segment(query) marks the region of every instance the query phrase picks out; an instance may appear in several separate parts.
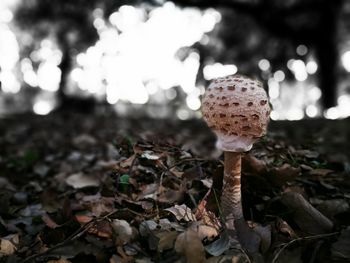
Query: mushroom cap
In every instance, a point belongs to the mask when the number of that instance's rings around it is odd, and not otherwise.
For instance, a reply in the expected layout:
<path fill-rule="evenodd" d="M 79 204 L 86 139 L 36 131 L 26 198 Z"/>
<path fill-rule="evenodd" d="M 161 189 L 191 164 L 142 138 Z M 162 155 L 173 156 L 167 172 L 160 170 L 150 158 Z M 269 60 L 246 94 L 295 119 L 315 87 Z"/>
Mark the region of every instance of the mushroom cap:
<path fill-rule="evenodd" d="M 202 103 L 202 111 L 204 118 L 208 125 L 216 134 L 218 138 L 217 147 L 223 151 L 240 152 L 249 151 L 256 140 L 265 135 L 270 113 L 270 108 L 267 95 L 261 82 L 241 75 L 232 75 L 226 77 L 214 79 L 209 86 L 204 95 Z"/>

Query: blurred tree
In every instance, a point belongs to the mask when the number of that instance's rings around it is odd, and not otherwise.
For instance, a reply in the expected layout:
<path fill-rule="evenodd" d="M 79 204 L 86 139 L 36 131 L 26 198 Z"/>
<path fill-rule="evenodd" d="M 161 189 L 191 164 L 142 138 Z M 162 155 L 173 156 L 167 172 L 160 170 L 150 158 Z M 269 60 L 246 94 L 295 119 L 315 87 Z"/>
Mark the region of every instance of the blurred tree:
<path fill-rule="evenodd" d="M 222 27 L 218 35 L 223 41 L 224 45 L 219 55 L 225 62 L 231 61 L 253 61 L 252 57 L 258 53 L 260 57 L 265 57 L 272 61 L 272 66 L 276 68 L 286 68 L 286 62 L 293 56 L 291 46 L 294 50 L 299 44 L 304 44 L 312 50 L 318 63 L 318 70 L 317 75 L 320 88 L 322 92 L 322 103 L 324 108 L 329 108 L 335 106 L 338 69 L 338 20 L 344 1 L 338 0 L 265 0 L 173 0 L 175 4 L 185 7 L 207 8 L 211 7 L 219 9 L 223 13 Z M 237 50 L 230 53 L 226 49 Z M 252 23 L 256 25 L 255 30 Z"/>
<path fill-rule="evenodd" d="M 61 79 L 58 92 L 58 102 L 61 107 L 66 107 L 72 104 L 72 100 L 77 100 L 69 98 L 66 94 L 66 87 L 69 74 L 72 68 L 72 61 L 73 53 L 81 52 L 95 42 L 98 38 L 98 34 L 93 24 L 93 19 L 92 12 L 98 3 L 98 0 L 76 0 L 72 1 L 66 0 L 26 0 L 21 2 L 15 14 L 15 20 L 19 27 L 30 33 L 33 38 L 36 42 L 41 39 L 48 37 L 52 38 L 57 44 L 62 53 L 62 58 L 59 67 L 61 71 Z M 30 52 L 33 50 L 26 50 Z"/>
<path fill-rule="evenodd" d="M 302 43 L 309 47 L 316 58 L 319 65 L 317 75 L 322 94 L 322 102 L 325 109 L 334 106 L 336 102 L 336 95 L 338 55 L 337 41 L 338 15 L 343 5 L 344 0 L 244 0 L 172 0 L 176 4 L 183 7 L 216 8 L 222 12 L 222 23 L 212 35 L 212 39 L 206 47 L 197 43 L 195 47 L 201 52 L 201 66 L 203 67 L 205 61 L 211 57 L 216 61 L 229 63 L 233 61 L 240 63 L 240 71 L 252 74 L 259 74 L 258 68 L 250 62 L 265 58 L 270 59 L 273 69 L 283 69 L 286 73 L 287 78 L 292 78 L 293 74 L 286 68 L 287 60 L 295 56 L 295 48 Z M 105 19 L 123 4 L 140 4 L 145 3 L 155 6 L 163 5 L 164 1 L 160 0 L 135 0 L 131 1 L 119 0 L 23 0 L 16 12 L 15 18 L 19 26 L 30 33 L 35 40 L 42 39 L 49 36 L 54 38 L 62 53 L 62 59 L 59 66 L 62 74 L 58 94 L 59 102 L 64 107 L 70 100 L 66 94 L 67 79 L 72 68 L 72 59 L 74 55 L 86 49 L 98 39 L 98 33 L 93 24 L 94 17 L 93 12 L 97 7 L 102 9 Z"/>

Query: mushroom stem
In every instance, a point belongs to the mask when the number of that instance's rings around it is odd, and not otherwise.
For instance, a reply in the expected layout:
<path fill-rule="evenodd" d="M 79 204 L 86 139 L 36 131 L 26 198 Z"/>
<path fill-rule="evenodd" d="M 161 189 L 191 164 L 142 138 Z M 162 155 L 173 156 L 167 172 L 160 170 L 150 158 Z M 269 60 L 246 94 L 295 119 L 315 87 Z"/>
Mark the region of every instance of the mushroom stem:
<path fill-rule="evenodd" d="M 250 229 L 245 220 L 243 215 L 241 193 L 241 153 L 235 152 L 229 152 L 225 151 L 224 154 L 225 159 L 224 164 L 224 174 L 221 201 L 222 211 L 226 227 L 229 233 L 230 242 L 233 242 L 237 236 L 239 242 L 245 250 L 251 253 L 257 253 L 259 249 L 259 245 L 261 241 L 260 237 L 254 230 Z"/>
<path fill-rule="evenodd" d="M 234 221 L 243 218 L 242 204 L 241 199 L 241 154 L 236 152 L 225 152 L 224 155 L 225 160 L 224 163 L 224 172 L 222 194 L 221 199 L 221 203 L 223 216 L 226 221 L 226 224 L 229 229 L 234 229 Z"/>

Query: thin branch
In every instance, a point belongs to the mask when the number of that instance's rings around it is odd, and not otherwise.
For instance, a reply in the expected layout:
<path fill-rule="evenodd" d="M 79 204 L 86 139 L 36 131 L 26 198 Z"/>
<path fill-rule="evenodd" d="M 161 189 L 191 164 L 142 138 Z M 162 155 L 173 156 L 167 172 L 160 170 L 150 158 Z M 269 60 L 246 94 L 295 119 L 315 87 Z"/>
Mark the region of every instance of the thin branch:
<path fill-rule="evenodd" d="M 286 248 L 292 244 L 293 244 L 298 241 L 311 240 L 316 239 L 325 238 L 329 237 L 334 236 L 340 233 L 341 232 L 332 232 L 334 233 L 325 234 L 315 235 L 298 238 L 294 239 L 289 242 L 284 244 L 276 254 L 273 259 L 271 263 L 275 263 L 280 255 Z"/>

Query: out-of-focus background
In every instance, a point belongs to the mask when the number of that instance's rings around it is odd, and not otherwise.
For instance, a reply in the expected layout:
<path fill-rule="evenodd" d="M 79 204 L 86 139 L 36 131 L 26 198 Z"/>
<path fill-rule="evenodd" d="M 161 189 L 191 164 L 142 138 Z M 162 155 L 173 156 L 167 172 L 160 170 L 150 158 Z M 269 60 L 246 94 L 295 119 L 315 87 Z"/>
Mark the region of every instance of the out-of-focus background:
<path fill-rule="evenodd" d="M 177 1 L 150 0 L 144 1 L 90 0 L 0 0 L 0 115 L 31 111 L 36 114 L 45 115 L 56 109 L 80 108 L 84 111 L 98 105 L 112 108 L 120 115 L 141 113 L 158 118 L 176 117 L 182 120 L 200 116 L 201 98 L 209 81 L 213 78 L 236 73 L 246 74 L 264 80 L 273 108 L 271 115 L 272 120 L 295 120 L 320 117 L 331 119 L 343 118 L 350 115 L 350 2 L 339 0 L 232 0 L 210 1 L 199 0 Z"/>

